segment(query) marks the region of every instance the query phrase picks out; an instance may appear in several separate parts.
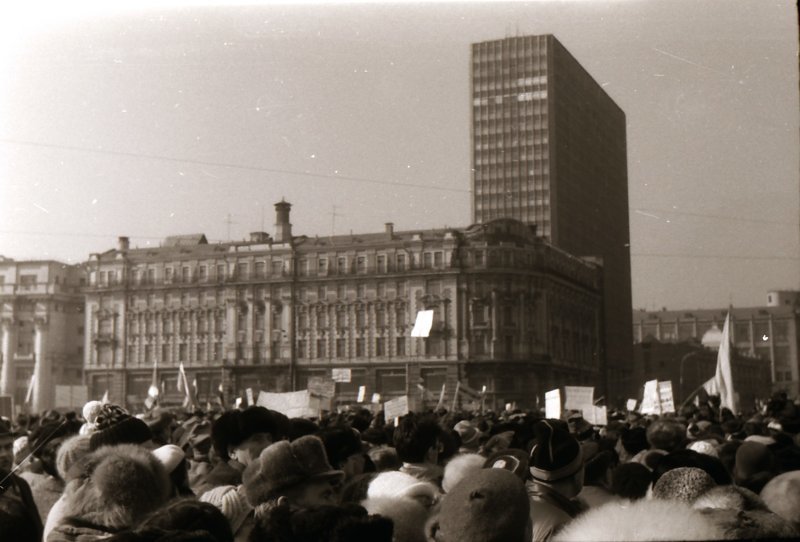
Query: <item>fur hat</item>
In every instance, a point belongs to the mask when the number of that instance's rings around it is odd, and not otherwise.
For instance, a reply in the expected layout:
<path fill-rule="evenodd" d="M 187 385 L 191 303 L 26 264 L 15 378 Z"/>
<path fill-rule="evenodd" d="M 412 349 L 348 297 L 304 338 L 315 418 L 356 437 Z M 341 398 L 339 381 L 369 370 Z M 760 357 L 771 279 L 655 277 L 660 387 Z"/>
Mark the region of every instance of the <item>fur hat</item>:
<path fill-rule="evenodd" d="M 793 524 L 796 529 L 800 532 L 800 471 L 795 470 L 778 475 L 767 483 L 761 491 L 760 495 L 767 507 L 772 511 Z"/>
<path fill-rule="evenodd" d="M 747 488 L 759 493 L 766 483 L 774 476 L 775 462 L 774 455 L 771 450 L 764 445 L 758 442 L 746 441 L 736 450 L 736 458 L 733 470 L 734 482 Z"/>
<path fill-rule="evenodd" d="M 668 452 L 673 451 L 680 448 L 685 437 L 686 428 L 676 421 L 667 419 L 661 419 L 653 421 L 646 431 L 647 440 L 652 448 L 664 450 Z"/>
<path fill-rule="evenodd" d="M 173 444 L 167 444 L 156 449 L 151 452 L 161 463 L 168 473 L 172 473 L 175 469 L 185 458 L 185 454 L 181 448 Z"/>
<path fill-rule="evenodd" d="M 241 489 L 236 486 L 230 485 L 226 485 L 216 487 L 202 494 L 199 498 L 200 501 L 209 503 L 217 507 L 228 520 L 234 532 L 238 531 L 241 526 L 248 515 L 253 509 L 249 504 Z"/>
<path fill-rule="evenodd" d="M 305 436 L 293 441 L 279 441 L 264 449 L 257 460 L 253 461 L 244 471 L 243 478 L 245 493 L 250 504 L 254 506 L 280 495 L 280 492 L 305 482 L 329 480 L 341 480 L 345 474 L 341 471 L 333 469 L 328 461 L 322 441 L 316 436 Z"/>
<path fill-rule="evenodd" d="M 372 515 L 378 515 L 390 519 L 394 524 L 394 542 L 426 542 L 425 525 L 429 518 L 429 509 L 413 499 L 400 499 L 389 497 L 372 497 L 362 501 L 361 505 Z"/>
<path fill-rule="evenodd" d="M 444 492 L 448 492 L 464 478 L 470 476 L 475 472 L 483 468 L 485 462 L 485 458 L 478 454 L 461 454 L 454 457 L 445 465 L 442 483 L 442 488 Z"/>
<path fill-rule="evenodd" d="M 70 471 L 72 480 L 67 484 L 64 494 L 64 516 L 77 518 L 86 522 L 114 529 L 128 528 L 165 503 L 168 497 L 170 486 L 168 477 L 163 467 L 151 453 L 140 446 L 124 444 L 103 447 L 94 451 L 75 464 Z"/>
<path fill-rule="evenodd" d="M 468 420 L 462 420 L 455 425 L 453 429 L 459 436 L 461 440 L 461 444 L 462 448 L 468 449 L 476 451 L 479 449 L 481 435 L 483 435 L 481 431 Z"/>
<path fill-rule="evenodd" d="M 531 536 L 527 528 L 530 516 L 529 498 L 521 480 L 512 473 L 503 469 L 483 469 L 475 474 L 463 480 L 444 497 L 438 516 L 432 519 L 426 528 L 429 537 L 444 542 L 522 542 Z"/>
<path fill-rule="evenodd" d="M 667 471 L 661 476 L 653 487 L 653 497 L 660 499 L 672 499 L 681 500 L 687 502 L 693 502 L 707 491 L 716 485 L 711 476 L 702 469 L 689 467 L 681 467 Z"/>
<path fill-rule="evenodd" d="M 82 435 L 78 434 L 71 437 L 63 441 L 58 449 L 56 456 L 56 467 L 61 478 L 65 481 L 69 481 L 68 474 L 72 466 L 90 452 L 90 439 L 88 435 Z"/>
<path fill-rule="evenodd" d="M 95 420 L 95 431 L 90 434 L 90 449 L 95 450 L 102 446 L 122 444 L 140 444 L 152 439 L 152 434 L 146 423 L 139 419 L 130 415 L 124 408 L 113 404 L 102 404 Z"/>
<path fill-rule="evenodd" d="M 529 461 L 528 454 L 522 450 L 514 448 L 510 448 L 493 454 L 485 461 L 483 468 L 499 468 L 511 471 L 524 481 L 529 477 Z"/>
<path fill-rule="evenodd" d="M 392 542 L 393 525 L 389 519 L 369 515 L 363 507 L 352 504 L 339 506 L 324 506 L 307 509 L 292 510 L 287 506 L 275 506 L 265 510 L 263 514 L 256 516 L 257 521 L 250 535 L 250 540 L 267 540 L 273 542 L 285 542 L 308 541 L 345 542 L 365 540 L 372 542 Z"/>
<path fill-rule="evenodd" d="M 236 446 L 255 434 L 260 433 L 269 433 L 275 442 L 287 435 L 289 424 L 288 418 L 283 414 L 258 406 L 251 406 L 244 410 L 225 411 L 218 419 L 213 422 L 211 429 L 211 438 L 215 450 L 220 457 L 227 459 L 229 446 Z"/>
<path fill-rule="evenodd" d="M 583 465 L 581 449 L 577 440 L 565 430 L 547 420 L 542 420 L 535 425 L 534 429 L 537 439 L 537 444 L 533 447 L 530 457 L 530 470 L 534 480 L 549 483 L 570 477 L 577 473 Z"/>
<path fill-rule="evenodd" d="M 438 500 L 439 491 L 433 483 L 421 480 L 409 474 L 397 471 L 380 472 L 370 483 L 366 493 L 368 498 L 384 498 L 400 499 L 407 498 L 415 500 L 428 507 Z"/>
<path fill-rule="evenodd" d="M 332 427 L 319 432 L 317 435 L 323 442 L 327 456 L 331 464 L 338 467 L 344 463 L 350 456 L 364 452 L 364 447 L 359 435 L 355 430 L 344 427 Z"/>
<path fill-rule="evenodd" d="M 712 519 L 701 512 L 693 509 L 688 503 L 677 500 L 654 500 L 640 499 L 633 502 L 625 501 L 611 502 L 605 505 L 590 509 L 571 521 L 554 536 L 554 542 L 565 542 L 633 540 L 663 541 L 680 540 L 718 540 L 724 538 L 724 532 Z"/>

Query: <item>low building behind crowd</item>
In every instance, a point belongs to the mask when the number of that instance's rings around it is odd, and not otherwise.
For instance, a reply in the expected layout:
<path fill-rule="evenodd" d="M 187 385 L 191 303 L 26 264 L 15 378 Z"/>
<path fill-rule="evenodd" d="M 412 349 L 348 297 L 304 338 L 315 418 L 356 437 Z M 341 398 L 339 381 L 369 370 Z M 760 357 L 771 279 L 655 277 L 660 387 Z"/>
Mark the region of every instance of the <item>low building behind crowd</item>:
<path fill-rule="evenodd" d="M 179 362 L 184 364 L 189 382 L 196 381 L 199 401 L 215 400 L 220 383 L 227 397 L 244 396 L 246 389 L 280 392 L 306 388 L 310 378 L 331 379 L 333 369 L 350 369 L 350 382 L 336 383 L 338 402 L 355 402 L 360 385 L 365 387 L 367 403 L 376 392 L 383 400 L 405 394 L 437 401 L 442 385 L 446 385 L 448 407 L 457 381 L 476 390 L 485 387 L 488 406 L 515 401 L 520 405 L 535 406 L 547 390 L 563 384 L 594 385 L 603 380 L 602 266 L 597 262 L 574 257 L 548 244 L 532 227 L 512 219 L 500 219 L 469 227 L 399 232 L 390 223 L 379 233 L 311 237 L 292 233 L 289 202 L 277 203 L 274 233 L 256 232 L 245 242 L 208 243 L 204 235 L 172 236 L 156 248 L 131 248 L 128 239 L 122 236 L 117 247 L 92 256 L 86 266 L 85 312 L 86 326 L 84 370 L 91 397 L 100 397 L 107 389 L 112 400 L 136 407 L 146 398 L 156 359 L 163 402 L 181 402 L 177 386 Z M 433 310 L 433 325 L 428 338 L 410 337 L 416 316 L 420 310 Z"/>
<path fill-rule="evenodd" d="M 690 399 L 700 386 L 715 375 L 721 335 L 720 328 L 713 328 L 704 335 L 702 341 L 662 342 L 651 336 L 634 345 L 635 377 L 643 383 L 649 380 L 671 381 L 676 407 L 680 406 L 686 399 Z M 734 390 L 738 397 L 739 408 L 743 410 L 753 409 L 759 402 L 769 397 L 771 391 L 769 366 L 763 360 L 732 349 L 731 361 Z"/>
<path fill-rule="evenodd" d="M 29 408 L 35 412 L 56 407 L 55 384 L 81 386 L 84 352 L 84 298 L 81 292 L 81 282 L 84 276 L 82 267 L 50 260 L 36 261 L 19 261 L 0 257 L 0 325 L 1 341 L 0 396 L 13 397 L 17 412 L 27 403 Z"/>
<path fill-rule="evenodd" d="M 772 291 L 767 293 L 767 302 L 765 306 L 744 308 L 736 307 L 731 308 L 731 342 L 741 355 L 760 359 L 768 371 L 772 391 L 786 391 L 791 397 L 800 394 L 800 355 L 798 357 L 800 336 L 798 329 L 800 321 L 800 291 Z M 722 328 L 729 309 L 705 309 L 701 310 L 688 310 L 634 311 L 634 340 L 637 345 L 645 342 L 650 337 L 662 343 L 681 343 L 692 340 L 699 342 L 707 331 Z"/>

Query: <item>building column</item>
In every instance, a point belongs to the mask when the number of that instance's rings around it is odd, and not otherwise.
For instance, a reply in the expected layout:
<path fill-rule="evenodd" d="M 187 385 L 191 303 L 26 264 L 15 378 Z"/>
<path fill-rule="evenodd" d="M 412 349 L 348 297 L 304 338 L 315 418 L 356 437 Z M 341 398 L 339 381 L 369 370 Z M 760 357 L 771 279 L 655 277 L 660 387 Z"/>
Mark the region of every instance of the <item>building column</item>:
<path fill-rule="evenodd" d="M 15 351 L 14 345 L 15 341 L 15 329 L 13 320 L 4 318 L 1 323 L 2 327 L 2 368 L 0 374 L 0 395 L 14 396 L 15 386 L 16 386 L 15 377 L 14 357 Z"/>
<path fill-rule="evenodd" d="M 34 348 L 35 358 L 34 373 L 35 381 L 33 389 L 33 396 L 32 400 L 33 412 L 40 413 L 45 410 L 53 408 L 54 400 L 54 389 L 52 385 L 52 370 L 50 357 L 46 354 L 47 350 L 47 329 L 48 323 L 45 318 L 36 318 L 34 322 L 35 328 L 35 337 Z"/>

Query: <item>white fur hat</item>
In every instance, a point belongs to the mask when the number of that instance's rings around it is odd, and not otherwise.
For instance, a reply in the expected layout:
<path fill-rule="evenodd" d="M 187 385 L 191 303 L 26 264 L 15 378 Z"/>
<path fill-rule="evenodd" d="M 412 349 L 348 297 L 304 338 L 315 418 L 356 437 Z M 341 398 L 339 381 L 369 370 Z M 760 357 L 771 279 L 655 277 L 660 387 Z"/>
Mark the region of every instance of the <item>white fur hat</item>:
<path fill-rule="evenodd" d="M 445 466 L 442 484 L 442 488 L 446 494 L 463 479 L 469 476 L 473 473 L 482 469 L 487 459 L 478 454 L 460 454 L 452 458 Z"/>

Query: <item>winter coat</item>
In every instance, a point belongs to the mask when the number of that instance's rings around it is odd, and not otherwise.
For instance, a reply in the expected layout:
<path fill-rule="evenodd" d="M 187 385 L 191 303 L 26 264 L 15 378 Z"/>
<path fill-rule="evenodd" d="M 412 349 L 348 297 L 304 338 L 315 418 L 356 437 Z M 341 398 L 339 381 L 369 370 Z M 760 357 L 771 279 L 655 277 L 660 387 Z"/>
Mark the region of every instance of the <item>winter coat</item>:
<path fill-rule="evenodd" d="M 218 486 L 231 485 L 237 486 L 242 484 L 242 474 L 244 470 L 244 465 L 234 460 L 226 462 L 222 461 L 218 462 L 202 480 L 198 480 L 197 485 L 192 488 L 198 496 Z"/>
<path fill-rule="evenodd" d="M 42 523 L 45 522 L 49 511 L 62 494 L 65 486 L 64 482 L 50 475 L 46 475 L 38 479 L 35 483 L 31 484 L 31 489 L 32 495 L 37 507 Z"/>
<path fill-rule="evenodd" d="M 42 533 L 43 528 L 41 519 L 29 485 L 23 478 L 12 473 L 8 475 L 6 482 L 7 488 L 4 493 L 0 493 L 0 497 L 13 496 L 21 501 L 28 517 L 30 521 L 36 528 L 38 533 Z M 0 473 L 0 479 L 4 479 L 4 475 Z"/>
<path fill-rule="evenodd" d="M 54 527 L 47 537 L 45 542 L 92 542 L 104 540 L 116 534 L 117 530 L 111 530 L 107 527 L 97 525 L 82 521 L 76 518 L 67 518 L 64 522 Z"/>
<path fill-rule="evenodd" d="M 528 493 L 530 497 L 530 511 L 533 530 L 532 541 L 537 542 L 548 541 L 562 527 L 584 510 L 584 506 L 579 502 L 568 499 L 545 486 L 529 483 L 528 488 Z"/>

